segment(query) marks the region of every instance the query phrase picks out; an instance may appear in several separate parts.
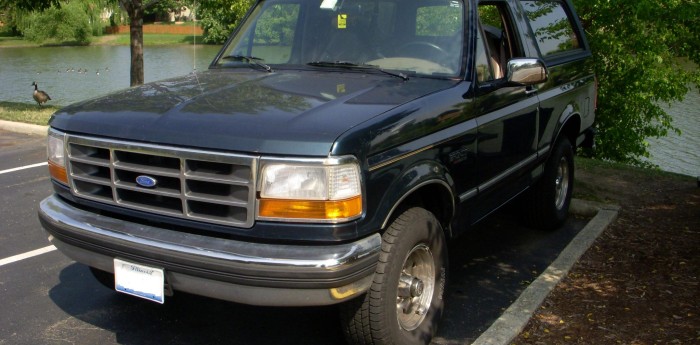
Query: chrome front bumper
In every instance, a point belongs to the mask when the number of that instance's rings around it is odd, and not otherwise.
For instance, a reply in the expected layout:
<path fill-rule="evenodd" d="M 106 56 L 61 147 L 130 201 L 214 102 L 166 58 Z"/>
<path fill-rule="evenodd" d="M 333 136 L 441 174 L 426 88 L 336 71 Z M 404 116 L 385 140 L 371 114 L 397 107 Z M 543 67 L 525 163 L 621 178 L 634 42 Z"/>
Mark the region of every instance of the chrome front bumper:
<path fill-rule="evenodd" d="M 166 271 L 166 281 L 172 289 L 225 300 L 256 305 L 279 306 L 302 306 L 335 304 L 351 298 L 366 291 L 370 286 L 381 247 L 381 238 L 379 234 L 374 234 L 351 243 L 327 245 L 289 245 L 254 243 L 181 232 L 108 217 L 72 206 L 54 194 L 40 202 L 39 217 L 42 225 L 49 234 L 49 240 L 63 253 L 77 261 L 102 270 L 113 272 L 113 258 L 118 258 L 162 268 Z"/>

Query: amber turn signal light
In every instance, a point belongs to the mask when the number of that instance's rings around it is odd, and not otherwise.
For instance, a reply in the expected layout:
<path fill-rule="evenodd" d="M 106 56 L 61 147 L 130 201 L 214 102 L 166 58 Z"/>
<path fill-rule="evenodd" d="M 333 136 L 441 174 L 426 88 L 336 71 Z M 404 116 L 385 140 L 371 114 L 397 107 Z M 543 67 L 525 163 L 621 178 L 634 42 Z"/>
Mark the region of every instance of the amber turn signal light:
<path fill-rule="evenodd" d="M 269 218 L 284 219 L 314 220 L 321 221 L 343 221 L 358 217 L 362 212 L 362 201 L 361 196 L 357 196 L 348 199 L 331 201 L 327 200 L 304 200 L 282 199 L 259 199 L 259 217 Z"/>
<path fill-rule="evenodd" d="M 48 163 L 50 175 L 51 177 L 60 182 L 67 185 L 68 183 L 67 173 L 65 167 L 60 166 L 50 161 Z"/>

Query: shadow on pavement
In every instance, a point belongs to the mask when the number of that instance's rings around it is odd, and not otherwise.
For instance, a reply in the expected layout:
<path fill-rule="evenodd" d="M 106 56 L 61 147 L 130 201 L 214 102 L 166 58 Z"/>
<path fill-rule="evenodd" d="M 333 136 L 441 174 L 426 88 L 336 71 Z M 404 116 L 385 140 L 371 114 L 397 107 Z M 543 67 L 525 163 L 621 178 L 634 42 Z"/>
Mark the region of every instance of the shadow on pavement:
<path fill-rule="evenodd" d="M 181 293 L 166 298 L 165 304 L 161 305 L 111 291 L 96 282 L 85 265 L 73 264 L 60 271 L 60 283 L 49 290 L 49 295 L 55 304 L 73 318 L 48 330 L 65 340 L 83 344 L 87 343 L 152 344 L 343 344 L 343 338 L 336 314 L 337 307 L 297 308 L 277 308 L 248 306 Z M 446 295 L 447 301 L 444 316 L 434 344 L 469 344 L 480 335 L 557 256 L 560 252 L 586 224 L 587 220 L 571 218 L 564 227 L 554 232 L 544 232 L 520 227 L 506 214 L 500 214 L 450 244 L 450 280 Z"/>
<path fill-rule="evenodd" d="M 589 219 L 578 219 L 571 216 L 563 227 L 551 232 L 534 230 L 520 226 L 506 213 L 502 212 L 451 244 L 450 249 L 450 281 L 446 294 L 446 307 L 437 337 L 432 342 L 436 344 L 469 344 L 473 341 L 495 321 L 541 272 L 545 270 L 586 224 Z"/>

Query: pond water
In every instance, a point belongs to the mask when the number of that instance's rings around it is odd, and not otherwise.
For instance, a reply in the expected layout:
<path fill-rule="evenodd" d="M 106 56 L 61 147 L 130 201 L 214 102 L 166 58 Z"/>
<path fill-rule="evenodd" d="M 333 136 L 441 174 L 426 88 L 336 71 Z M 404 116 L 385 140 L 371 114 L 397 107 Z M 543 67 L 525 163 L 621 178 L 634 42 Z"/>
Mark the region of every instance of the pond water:
<path fill-rule="evenodd" d="M 62 106 L 129 87 L 130 52 L 128 46 L 89 46 L 81 47 L 0 48 L 0 101 L 34 103 L 32 82 L 36 81 L 41 89 L 47 92 L 52 98 L 49 104 Z M 651 162 L 666 170 L 692 176 L 700 176 L 700 93 L 695 89 L 689 93 L 684 101 L 672 105 L 668 110 L 674 119 L 674 125 L 682 131 L 681 137 L 673 133 L 662 139 L 650 139 Z M 195 69 L 199 71 L 205 70 L 219 50 L 220 46 L 149 46 L 144 48 L 145 81 L 149 82 L 190 73 Z"/>
<path fill-rule="evenodd" d="M 679 173 L 691 176 L 700 176 L 700 92 L 696 89 L 692 89 L 687 95 L 683 102 L 676 102 L 669 107 L 665 108 L 673 118 L 673 126 L 681 130 L 681 136 L 671 131 L 667 136 L 656 139 L 649 139 L 649 150 L 652 157 L 648 160 L 657 165 L 663 170 Z"/>
<path fill-rule="evenodd" d="M 0 50 L 0 101 L 34 103 L 32 82 L 37 81 L 40 90 L 46 91 L 52 99 L 48 104 L 63 106 L 129 87 L 130 83 L 130 48 L 126 46 L 88 46 L 82 47 L 4 48 Z M 221 46 L 148 46 L 144 48 L 144 82 L 154 81 L 186 74 L 192 72 L 195 67 L 199 72 L 206 69 L 219 50 Z"/>

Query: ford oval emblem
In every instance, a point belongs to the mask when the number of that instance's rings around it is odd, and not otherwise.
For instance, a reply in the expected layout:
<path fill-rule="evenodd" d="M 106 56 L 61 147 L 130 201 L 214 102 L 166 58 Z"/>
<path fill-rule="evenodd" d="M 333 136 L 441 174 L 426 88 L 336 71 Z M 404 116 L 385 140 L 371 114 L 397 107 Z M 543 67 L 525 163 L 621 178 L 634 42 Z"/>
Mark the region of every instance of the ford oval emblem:
<path fill-rule="evenodd" d="M 158 181 L 154 178 L 149 176 L 143 175 L 141 175 L 136 177 L 136 183 L 140 186 L 148 188 L 152 188 L 156 186 Z"/>

